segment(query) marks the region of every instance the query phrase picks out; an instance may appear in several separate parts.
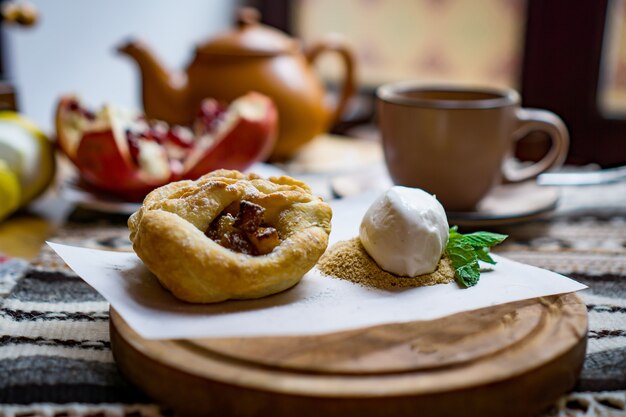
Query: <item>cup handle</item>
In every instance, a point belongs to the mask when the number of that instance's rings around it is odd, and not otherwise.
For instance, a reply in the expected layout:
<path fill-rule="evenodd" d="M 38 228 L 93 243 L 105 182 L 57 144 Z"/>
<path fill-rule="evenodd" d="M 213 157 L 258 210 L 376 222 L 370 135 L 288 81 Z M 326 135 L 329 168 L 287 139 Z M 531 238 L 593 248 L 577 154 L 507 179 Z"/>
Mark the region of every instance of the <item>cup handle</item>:
<path fill-rule="evenodd" d="M 548 134 L 551 140 L 551 148 L 541 160 L 531 165 L 520 168 L 516 168 L 509 164 L 505 164 L 503 168 L 503 176 L 506 182 L 521 182 L 535 177 L 551 168 L 558 167 L 564 164 L 569 146 L 569 136 L 567 128 L 561 118 L 548 110 L 520 108 L 516 110 L 516 116 L 518 127 L 514 133 L 513 140 L 516 143 L 526 135 L 533 131 L 542 131 Z"/>
<path fill-rule="evenodd" d="M 336 35 L 330 34 L 314 44 L 306 51 L 306 60 L 312 65 L 319 55 L 324 52 L 330 51 L 338 53 L 344 65 L 344 75 L 340 97 L 334 109 L 329 110 L 330 115 L 327 123 L 331 125 L 339 120 L 345 109 L 349 99 L 356 92 L 355 63 L 354 54 L 352 48 L 340 37 Z"/>

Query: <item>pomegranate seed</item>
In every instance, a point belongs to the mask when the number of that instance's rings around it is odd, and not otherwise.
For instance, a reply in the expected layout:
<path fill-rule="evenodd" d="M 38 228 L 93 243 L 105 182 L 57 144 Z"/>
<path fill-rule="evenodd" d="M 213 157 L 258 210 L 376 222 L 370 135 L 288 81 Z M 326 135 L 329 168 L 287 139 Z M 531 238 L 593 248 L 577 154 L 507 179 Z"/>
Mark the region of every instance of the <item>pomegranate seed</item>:
<path fill-rule="evenodd" d="M 81 113 L 85 118 L 91 121 L 95 120 L 96 119 L 96 115 L 92 112 L 86 109 L 80 109 L 82 110 Z"/>
<path fill-rule="evenodd" d="M 225 103 L 219 102 L 213 99 L 205 99 L 201 104 L 196 121 L 194 125 L 195 130 L 198 135 L 206 133 L 211 133 L 216 130 L 223 119 L 224 115 L 229 107 Z"/>
<path fill-rule="evenodd" d="M 73 100 L 68 103 L 68 109 L 71 111 L 78 111 L 80 110 L 80 106 L 78 102 L 75 100 Z"/>
<path fill-rule="evenodd" d="M 163 135 L 158 132 L 152 130 L 148 130 L 147 132 L 142 133 L 142 137 L 146 140 L 155 142 L 159 144 L 161 144 L 162 143 L 164 138 Z"/>
<path fill-rule="evenodd" d="M 182 174 L 183 170 L 183 165 L 181 161 L 175 159 L 171 159 L 169 162 L 171 172 L 175 175 L 177 175 Z"/>
<path fill-rule="evenodd" d="M 169 128 L 166 122 L 157 121 L 151 125 L 149 131 L 151 136 L 157 143 L 162 144 L 167 141 L 167 137 Z"/>
<path fill-rule="evenodd" d="M 193 134 L 185 128 L 178 126 L 174 126 L 168 130 L 166 135 L 167 141 L 179 147 L 187 149 L 193 147 Z"/>
<path fill-rule="evenodd" d="M 141 139 L 142 140 L 153 142 L 160 143 L 158 135 L 154 135 L 152 131 L 151 130 L 147 130 L 147 131 L 134 132 L 130 132 L 136 137 L 137 140 Z"/>
<path fill-rule="evenodd" d="M 128 143 L 130 156 L 136 164 L 138 164 L 139 152 L 139 139 L 136 134 L 135 134 L 129 130 L 126 130 L 126 138 Z"/>
<path fill-rule="evenodd" d="M 79 114 L 89 120 L 92 121 L 96 119 L 96 115 L 92 112 L 82 107 L 77 100 L 71 100 L 68 104 L 68 109 L 73 112 L 75 112 Z"/>

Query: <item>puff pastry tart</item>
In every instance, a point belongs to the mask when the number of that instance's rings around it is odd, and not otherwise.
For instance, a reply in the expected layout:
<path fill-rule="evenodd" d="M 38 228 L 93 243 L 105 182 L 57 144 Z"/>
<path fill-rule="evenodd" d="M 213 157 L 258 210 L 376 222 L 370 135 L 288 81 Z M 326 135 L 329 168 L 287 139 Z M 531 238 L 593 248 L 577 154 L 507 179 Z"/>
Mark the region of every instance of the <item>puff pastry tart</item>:
<path fill-rule="evenodd" d="M 131 216 L 128 223 L 134 250 L 160 282 L 178 298 L 189 302 L 208 303 L 234 299 L 249 299 L 262 297 L 282 291 L 295 285 L 309 269 L 313 267 L 327 247 L 332 213 L 329 205 L 313 195 L 308 185 L 286 176 L 263 179 L 254 174 L 243 174 L 237 171 L 219 170 L 203 176 L 195 181 L 178 181 L 156 189 L 146 196 L 141 208 Z"/>

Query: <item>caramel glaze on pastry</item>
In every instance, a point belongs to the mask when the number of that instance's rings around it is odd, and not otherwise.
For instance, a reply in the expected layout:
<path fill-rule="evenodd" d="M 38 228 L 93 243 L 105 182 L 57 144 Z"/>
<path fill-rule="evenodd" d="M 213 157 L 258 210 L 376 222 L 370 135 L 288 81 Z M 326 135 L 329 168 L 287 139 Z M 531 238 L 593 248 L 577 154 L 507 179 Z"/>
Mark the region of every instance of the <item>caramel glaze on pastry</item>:
<path fill-rule="evenodd" d="M 282 291 L 295 285 L 315 264 L 327 247 L 332 213 L 329 205 L 313 195 L 306 184 L 286 176 L 263 179 L 254 174 L 243 174 L 237 171 L 219 170 L 203 176 L 195 181 L 178 181 L 156 189 L 146 196 L 141 208 L 131 216 L 128 223 L 134 250 L 160 282 L 178 298 L 189 302 L 208 303 L 234 299 L 249 299 L 262 297 Z"/>

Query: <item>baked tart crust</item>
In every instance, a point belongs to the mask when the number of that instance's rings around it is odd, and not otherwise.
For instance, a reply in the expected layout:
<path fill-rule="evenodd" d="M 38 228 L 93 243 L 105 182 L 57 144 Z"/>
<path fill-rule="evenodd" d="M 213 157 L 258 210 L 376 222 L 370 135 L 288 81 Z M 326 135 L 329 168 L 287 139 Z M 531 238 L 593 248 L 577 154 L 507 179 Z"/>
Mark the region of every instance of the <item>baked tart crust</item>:
<path fill-rule="evenodd" d="M 219 170 L 203 176 L 195 181 L 178 181 L 156 189 L 146 196 L 141 208 L 130 217 L 128 223 L 133 249 L 159 281 L 179 299 L 196 303 L 210 303 L 233 299 L 250 299 L 262 297 L 282 291 L 298 283 L 304 274 L 313 267 L 327 247 L 332 214 L 330 206 L 314 195 L 306 184 L 287 176 L 263 179 L 254 174 L 243 174 L 237 171 Z M 274 228 L 280 238 L 279 243 L 269 253 L 256 256 L 235 251 L 221 245 L 206 235 L 213 222 L 233 207 L 241 205 L 241 200 L 262 207 L 263 230 Z"/>

